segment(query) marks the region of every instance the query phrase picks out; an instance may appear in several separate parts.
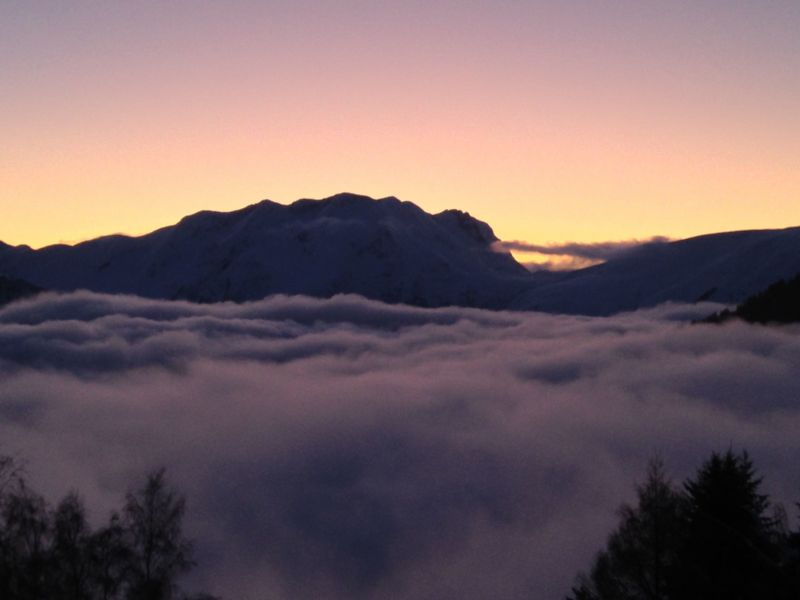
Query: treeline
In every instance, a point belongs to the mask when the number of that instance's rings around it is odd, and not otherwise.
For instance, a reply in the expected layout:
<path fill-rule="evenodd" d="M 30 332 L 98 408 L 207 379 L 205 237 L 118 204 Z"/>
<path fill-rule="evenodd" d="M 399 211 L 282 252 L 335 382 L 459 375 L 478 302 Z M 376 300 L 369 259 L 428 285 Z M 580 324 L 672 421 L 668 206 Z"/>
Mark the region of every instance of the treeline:
<path fill-rule="evenodd" d="M 121 511 L 112 513 L 107 524 L 94 531 L 88 523 L 84 506 L 77 493 L 69 494 L 51 509 L 43 498 L 29 487 L 22 472 L 9 457 L 0 457 L 0 600 L 216 600 L 207 595 L 188 596 L 181 592 L 175 580 L 193 566 L 191 545 L 181 532 L 186 500 L 168 485 L 163 469 L 151 474 L 140 489 L 128 493 Z"/>
<path fill-rule="evenodd" d="M 716 313 L 706 318 L 701 322 L 716 323 L 723 323 L 736 318 L 752 323 L 764 324 L 769 323 L 793 323 L 800 322 L 800 273 L 790 280 L 781 280 L 771 285 L 767 289 L 748 298 L 732 311 L 728 309 Z"/>
<path fill-rule="evenodd" d="M 800 532 L 790 530 L 785 512 L 760 491 L 761 482 L 746 451 L 739 454 L 729 451 L 724 454 L 714 454 L 682 488 L 676 487 L 666 475 L 662 463 L 656 459 L 649 466 L 646 481 L 637 488 L 637 506 L 623 505 L 619 510 L 619 526 L 609 537 L 606 547 L 597 556 L 589 572 L 579 576 L 567 600 L 797 600 L 800 596 Z"/>

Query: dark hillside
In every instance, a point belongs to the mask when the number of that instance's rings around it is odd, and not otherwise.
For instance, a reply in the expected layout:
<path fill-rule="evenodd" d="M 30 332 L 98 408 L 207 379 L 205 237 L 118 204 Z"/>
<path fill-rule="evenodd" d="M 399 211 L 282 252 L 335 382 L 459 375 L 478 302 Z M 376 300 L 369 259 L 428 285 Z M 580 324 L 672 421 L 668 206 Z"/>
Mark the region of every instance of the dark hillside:
<path fill-rule="evenodd" d="M 720 323 L 736 318 L 752 323 L 789 323 L 800 322 L 800 273 L 793 278 L 788 280 L 782 279 L 771 285 L 767 289 L 748 298 L 733 311 L 725 310 L 710 316 L 703 322 Z"/>

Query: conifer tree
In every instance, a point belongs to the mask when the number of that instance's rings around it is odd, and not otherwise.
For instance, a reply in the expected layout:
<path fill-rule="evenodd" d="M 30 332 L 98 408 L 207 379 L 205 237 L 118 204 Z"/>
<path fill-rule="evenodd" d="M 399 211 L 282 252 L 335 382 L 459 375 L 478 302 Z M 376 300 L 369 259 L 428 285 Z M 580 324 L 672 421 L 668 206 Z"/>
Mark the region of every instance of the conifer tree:
<path fill-rule="evenodd" d="M 760 492 L 761 479 L 757 477 L 752 462 L 745 451 L 738 455 L 729 450 L 723 455 L 715 453 L 702 466 L 694 479 L 686 482 L 685 487 L 687 499 L 687 530 L 686 545 L 682 555 L 680 594 L 687 599 L 758 599 L 776 596 L 778 583 L 777 570 L 778 549 L 774 543 L 774 523 L 768 516 L 769 498 Z"/>

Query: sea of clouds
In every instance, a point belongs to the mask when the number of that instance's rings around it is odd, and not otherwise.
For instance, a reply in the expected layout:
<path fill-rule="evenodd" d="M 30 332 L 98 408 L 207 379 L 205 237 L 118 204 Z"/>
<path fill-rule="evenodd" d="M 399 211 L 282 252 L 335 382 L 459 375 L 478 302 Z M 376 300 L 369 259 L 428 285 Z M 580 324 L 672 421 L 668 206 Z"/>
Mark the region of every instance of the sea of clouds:
<path fill-rule="evenodd" d="M 188 583 L 234 600 L 317 598 L 468 599 L 563 598 L 578 571 L 586 568 L 616 522 L 617 505 L 632 500 L 649 459 L 658 453 L 678 484 L 691 475 L 711 451 L 747 448 L 764 478 L 764 489 L 791 511 L 800 494 L 800 329 L 731 324 L 720 326 L 688 324 L 719 307 L 671 305 L 607 318 L 391 306 L 348 295 L 326 300 L 284 296 L 246 304 L 201 305 L 79 292 L 20 301 L 0 310 L 0 452 L 24 458 L 32 485 L 53 501 L 73 489 L 79 490 L 97 524 L 122 503 L 124 492 L 160 465 L 188 499 L 187 532 L 196 540 L 198 563 Z"/>

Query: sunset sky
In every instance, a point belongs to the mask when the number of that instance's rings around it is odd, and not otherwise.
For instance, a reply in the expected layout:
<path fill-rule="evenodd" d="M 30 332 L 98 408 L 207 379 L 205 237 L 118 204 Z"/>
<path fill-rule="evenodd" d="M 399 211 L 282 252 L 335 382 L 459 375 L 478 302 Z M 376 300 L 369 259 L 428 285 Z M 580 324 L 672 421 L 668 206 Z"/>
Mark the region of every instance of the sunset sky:
<path fill-rule="evenodd" d="M 284 203 L 303 197 L 320 198 L 344 191 L 411 200 L 430 212 L 459 207 L 490 223 L 500 238 L 538 243 L 640 239 L 656 235 L 675 237 L 725 230 L 800 225 L 800 3 L 796 0 L 552 1 L 310 1 L 300 0 L 163 1 L 3 0 L 0 4 L 0 241 L 38 246 L 117 232 L 141 234 L 202 209 L 232 210 L 265 198 Z"/>

